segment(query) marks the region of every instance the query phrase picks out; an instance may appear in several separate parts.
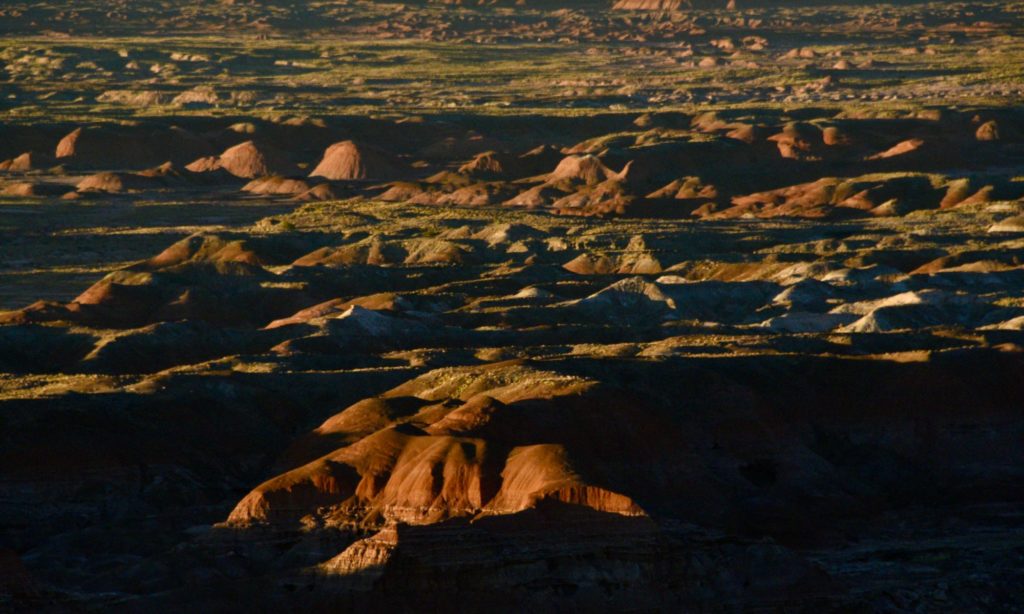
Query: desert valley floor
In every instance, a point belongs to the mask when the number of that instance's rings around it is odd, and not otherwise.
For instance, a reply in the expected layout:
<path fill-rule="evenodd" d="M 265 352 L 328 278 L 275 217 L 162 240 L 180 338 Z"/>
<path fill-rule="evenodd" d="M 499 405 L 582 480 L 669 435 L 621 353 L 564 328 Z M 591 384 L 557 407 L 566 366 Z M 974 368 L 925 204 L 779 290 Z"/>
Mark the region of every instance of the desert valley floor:
<path fill-rule="evenodd" d="M 10 1 L 0 6 L 0 611 L 419 611 L 1024 612 L 1024 92 L 1024 3 L 697 2 L 636 0 L 462 4 L 357 2 L 75 2 Z"/>

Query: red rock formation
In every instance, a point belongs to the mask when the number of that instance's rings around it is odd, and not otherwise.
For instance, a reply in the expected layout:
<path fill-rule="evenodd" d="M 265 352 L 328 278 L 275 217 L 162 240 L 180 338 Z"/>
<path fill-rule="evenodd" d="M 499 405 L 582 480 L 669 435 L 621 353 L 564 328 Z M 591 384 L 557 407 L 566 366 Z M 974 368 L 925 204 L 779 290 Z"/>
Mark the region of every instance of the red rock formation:
<path fill-rule="evenodd" d="M 228 148 L 218 157 L 206 157 L 195 160 L 186 166 L 187 170 L 198 173 L 207 172 L 223 169 L 234 176 L 249 179 L 277 174 L 286 174 L 295 169 L 284 153 L 271 146 L 249 140 Z"/>
<path fill-rule="evenodd" d="M 0 171 L 16 173 L 22 173 L 37 169 L 39 166 L 41 156 L 26 152 L 14 158 L 0 162 Z"/>
<path fill-rule="evenodd" d="M 224 151 L 219 158 L 219 166 L 237 177 L 254 178 L 279 172 L 290 167 L 283 154 L 271 147 L 263 145 L 258 145 L 252 141 L 245 141 Z"/>
<path fill-rule="evenodd" d="M 311 177 L 323 177 L 330 180 L 385 180 L 397 178 L 403 174 L 398 164 L 383 153 L 371 147 L 348 140 L 333 144 L 327 148 L 321 161 L 310 174 Z"/>

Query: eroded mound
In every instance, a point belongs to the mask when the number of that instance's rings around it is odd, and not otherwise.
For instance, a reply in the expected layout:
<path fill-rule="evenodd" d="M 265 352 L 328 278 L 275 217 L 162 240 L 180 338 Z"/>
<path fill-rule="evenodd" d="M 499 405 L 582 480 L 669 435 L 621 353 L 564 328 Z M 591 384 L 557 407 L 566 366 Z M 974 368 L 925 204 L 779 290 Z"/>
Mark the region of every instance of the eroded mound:
<path fill-rule="evenodd" d="M 377 150 L 354 142 L 349 140 L 333 144 L 324 153 L 323 158 L 309 175 L 313 177 L 321 177 L 332 180 L 384 180 L 396 178 L 402 175 L 399 165 L 390 159 L 383 153 Z"/>

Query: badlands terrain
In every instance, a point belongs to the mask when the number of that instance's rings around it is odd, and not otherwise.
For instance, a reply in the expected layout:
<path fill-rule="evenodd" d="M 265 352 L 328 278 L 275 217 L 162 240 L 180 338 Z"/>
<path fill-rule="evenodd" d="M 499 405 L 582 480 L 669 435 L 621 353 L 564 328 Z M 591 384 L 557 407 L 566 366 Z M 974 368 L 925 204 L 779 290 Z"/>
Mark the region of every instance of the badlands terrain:
<path fill-rule="evenodd" d="M 0 5 L 0 611 L 431 611 L 1024 612 L 1024 60 L 1024 2 L 908 3 L 631 0 L 484 2 L 9 1 Z"/>

